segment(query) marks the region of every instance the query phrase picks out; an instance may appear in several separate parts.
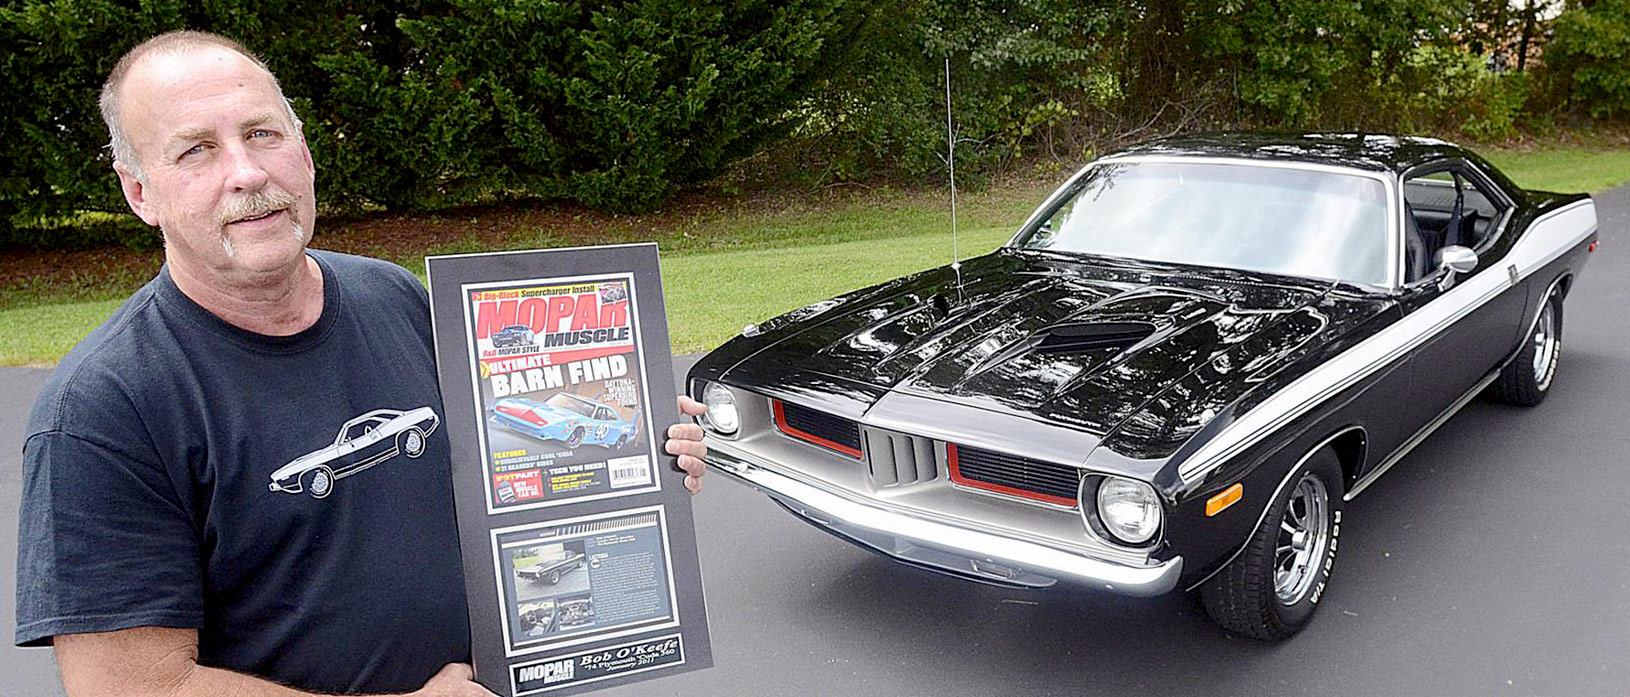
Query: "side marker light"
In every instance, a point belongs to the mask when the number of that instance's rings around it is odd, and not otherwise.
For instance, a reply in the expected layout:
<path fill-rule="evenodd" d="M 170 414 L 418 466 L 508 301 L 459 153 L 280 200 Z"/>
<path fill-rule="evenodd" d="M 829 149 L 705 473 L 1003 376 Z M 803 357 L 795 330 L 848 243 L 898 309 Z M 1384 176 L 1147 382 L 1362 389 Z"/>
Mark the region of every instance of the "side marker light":
<path fill-rule="evenodd" d="M 1207 500 L 1206 507 L 1206 516 L 1211 517 L 1216 515 L 1240 500 L 1243 494 L 1242 484 L 1237 483 Z"/>
<path fill-rule="evenodd" d="M 1587 250 L 1587 252 L 1594 252 L 1599 244 L 1599 240 L 1597 241 L 1592 241 Z"/>

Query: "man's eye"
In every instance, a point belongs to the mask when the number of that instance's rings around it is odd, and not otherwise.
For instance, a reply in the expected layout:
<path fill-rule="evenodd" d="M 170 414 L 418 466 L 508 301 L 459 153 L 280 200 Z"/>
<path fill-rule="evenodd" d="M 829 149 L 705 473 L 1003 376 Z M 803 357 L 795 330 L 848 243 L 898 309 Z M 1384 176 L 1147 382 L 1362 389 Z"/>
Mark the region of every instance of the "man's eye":
<path fill-rule="evenodd" d="M 204 151 L 205 147 L 203 144 L 198 144 L 183 152 L 180 158 L 184 159 L 191 156 L 196 155 Z"/>
<path fill-rule="evenodd" d="M 249 138 L 258 138 L 273 137 L 277 135 L 275 132 L 265 129 L 257 129 L 250 131 Z"/>

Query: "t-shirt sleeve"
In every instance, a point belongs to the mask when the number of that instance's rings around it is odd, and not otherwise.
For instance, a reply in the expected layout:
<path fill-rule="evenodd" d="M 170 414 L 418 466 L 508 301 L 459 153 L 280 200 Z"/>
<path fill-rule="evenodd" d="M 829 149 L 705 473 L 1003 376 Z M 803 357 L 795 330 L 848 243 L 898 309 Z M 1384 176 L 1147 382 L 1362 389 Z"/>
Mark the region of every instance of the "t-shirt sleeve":
<path fill-rule="evenodd" d="M 200 628 L 203 622 L 203 587 L 198 533 L 162 463 L 146 462 L 115 445 L 100 443 L 57 430 L 34 434 L 24 445 L 22 494 L 17 571 L 16 643 L 20 646 L 47 645 L 54 635 L 106 631 L 145 626 Z"/>

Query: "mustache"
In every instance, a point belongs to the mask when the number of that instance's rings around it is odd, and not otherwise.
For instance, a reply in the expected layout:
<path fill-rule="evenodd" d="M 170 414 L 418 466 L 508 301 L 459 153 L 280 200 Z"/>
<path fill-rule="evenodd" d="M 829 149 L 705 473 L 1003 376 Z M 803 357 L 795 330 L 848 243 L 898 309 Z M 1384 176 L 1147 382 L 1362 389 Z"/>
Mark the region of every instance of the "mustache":
<path fill-rule="evenodd" d="M 221 209 L 218 222 L 223 226 L 236 221 L 256 217 L 291 207 L 296 199 L 292 194 L 281 190 L 262 190 L 227 202 Z"/>

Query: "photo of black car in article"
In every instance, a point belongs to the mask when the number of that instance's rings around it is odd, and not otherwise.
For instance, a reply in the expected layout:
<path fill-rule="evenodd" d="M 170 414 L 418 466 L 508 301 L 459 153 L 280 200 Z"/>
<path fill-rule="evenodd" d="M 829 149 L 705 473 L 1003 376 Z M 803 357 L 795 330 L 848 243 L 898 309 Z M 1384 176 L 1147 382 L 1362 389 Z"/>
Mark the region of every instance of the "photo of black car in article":
<path fill-rule="evenodd" d="M 658 487 L 645 381 L 641 373 L 641 346 L 630 275 L 533 280 L 464 286 L 469 343 L 486 480 L 489 513 L 538 507 L 652 491 Z"/>
<path fill-rule="evenodd" d="M 500 602 L 509 657 L 650 631 L 679 624 L 664 509 L 652 507 L 494 530 L 492 536 Z"/>

